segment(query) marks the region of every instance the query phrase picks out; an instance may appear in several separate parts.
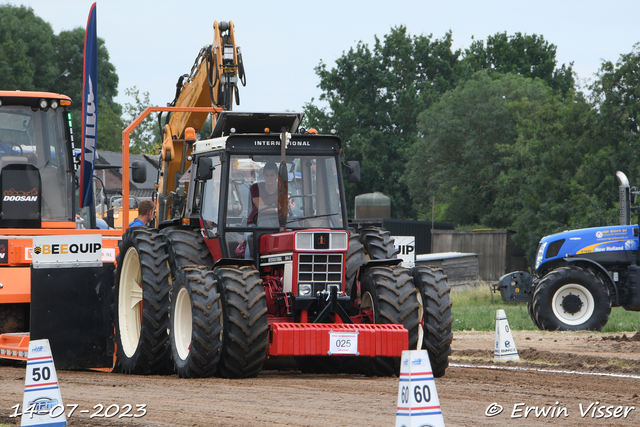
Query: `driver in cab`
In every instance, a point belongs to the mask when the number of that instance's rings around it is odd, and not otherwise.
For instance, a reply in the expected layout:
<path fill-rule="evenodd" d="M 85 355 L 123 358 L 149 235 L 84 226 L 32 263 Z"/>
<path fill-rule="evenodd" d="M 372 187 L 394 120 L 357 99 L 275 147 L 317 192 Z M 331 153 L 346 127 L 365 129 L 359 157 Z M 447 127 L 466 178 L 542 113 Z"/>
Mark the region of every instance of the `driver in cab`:
<path fill-rule="evenodd" d="M 257 220 L 258 212 L 265 210 L 271 213 L 271 207 L 274 213 L 277 207 L 278 197 L 277 193 L 278 185 L 278 166 L 273 162 L 267 162 L 263 168 L 263 174 L 264 182 L 254 183 L 250 188 L 250 195 L 252 203 L 252 208 L 247 221 L 248 224 L 256 224 Z"/>

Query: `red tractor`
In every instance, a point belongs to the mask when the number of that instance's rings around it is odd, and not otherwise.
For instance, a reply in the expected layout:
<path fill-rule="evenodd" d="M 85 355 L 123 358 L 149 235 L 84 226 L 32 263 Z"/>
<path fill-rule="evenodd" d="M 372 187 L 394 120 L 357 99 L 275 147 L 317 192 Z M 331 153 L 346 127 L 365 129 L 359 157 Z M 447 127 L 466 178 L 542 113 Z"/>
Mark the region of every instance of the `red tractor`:
<path fill-rule="evenodd" d="M 450 290 L 441 269 L 429 267 L 403 268 L 397 258 L 388 232 L 368 227 L 357 233 L 349 228 L 343 184 L 343 167 L 350 182 L 359 181 L 359 163 L 343 161 L 340 139 L 334 135 L 319 135 L 299 128 L 302 114 L 259 114 L 224 111 L 218 114 L 210 139 L 196 141 L 195 134 L 186 130 L 181 151 L 163 145 L 162 160 L 181 163 L 183 170 L 169 174 L 163 170 L 159 186 L 157 228 L 136 227 L 128 229 L 122 239 L 117 265 L 115 292 L 117 357 L 124 373 L 148 374 L 177 372 L 180 377 L 204 377 L 217 375 L 231 379 L 257 376 L 268 358 L 293 357 L 303 372 L 343 372 L 383 375 L 398 374 L 402 350 L 427 348 L 435 377 L 444 376 L 452 339 Z M 173 186 L 165 189 L 168 178 Z"/>

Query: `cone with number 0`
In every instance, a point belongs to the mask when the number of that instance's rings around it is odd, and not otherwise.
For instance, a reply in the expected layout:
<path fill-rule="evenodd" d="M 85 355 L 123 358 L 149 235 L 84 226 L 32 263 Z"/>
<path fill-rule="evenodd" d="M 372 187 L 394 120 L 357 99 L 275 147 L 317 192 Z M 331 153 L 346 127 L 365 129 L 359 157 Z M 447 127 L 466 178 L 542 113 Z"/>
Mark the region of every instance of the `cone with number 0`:
<path fill-rule="evenodd" d="M 496 316 L 496 326 L 494 358 L 495 362 L 517 361 L 519 360 L 519 356 L 506 316 L 505 311 L 498 308 Z"/>
<path fill-rule="evenodd" d="M 403 351 L 402 355 L 397 403 L 396 427 L 426 426 L 444 427 L 444 422 L 429 358 L 426 350 L 414 350 L 410 351 Z"/>

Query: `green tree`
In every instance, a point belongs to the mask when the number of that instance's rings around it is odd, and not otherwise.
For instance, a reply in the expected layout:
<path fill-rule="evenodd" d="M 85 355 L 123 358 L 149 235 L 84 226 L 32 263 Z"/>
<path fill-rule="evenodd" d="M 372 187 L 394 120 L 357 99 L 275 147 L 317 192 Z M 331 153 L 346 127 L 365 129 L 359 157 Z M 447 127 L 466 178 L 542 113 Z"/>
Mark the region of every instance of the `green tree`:
<path fill-rule="evenodd" d="M 61 93 L 70 96 L 74 103 L 70 108 L 75 136 L 80 137 L 82 132 L 81 121 L 84 43 L 85 30 L 79 27 L 70 31 L 62 31 L 57 37 L 53 32 L 51 25 L 36 16 L 32 8 L 23 6 L 1 5 L 0 10 L 0 88 L 7 90 L 34 90 Z M 98 149 L 112 149 L 121 147 L 122 115 L 122 107 L 113 100 L 117 93 L 118 77 L 114 67 L 109 61 L 109 56 L 104 40 L 98 37 L 98 95 L 99 99 L 98 142 Z"/>
<path fill-rule="evenodd" d="M 517 231 L 514 240 L 526 250 L 528 260 L 533 265 L 538 242 L 544 236 L 565 230 L 610 224 L 617 214 L 614 179 L 615 170 L 614 147 L 608 144 L 601 145 L 594 129 L 595 110 L 580 93 L 571 95 L 563 101 L 551 96 L 541 102 L 533 102 L 528 99 L 522 99 L 510 104 L 509 109 L 516 119 L 517 137 L 513 145 L 501 147 L 502 160 L 500 175 L 496 181 L 500 194 L 495 203 L 495 209 L 510 213 L 505 219 L 506 226 Z"/>
<path fill-rule="evenodd" d="M 428 107 L 444 93 L 456 85 L 458 78 L 458 59 L 461 52 L 451 50 L 452 40 L 451 33 L 447 33 L 443 39 L 435 39 L 431 36 L 410 36 L 404 26 L 393 28 L 383 41 L 376 37 L 373 49 L 361 41 L 338 59 L 335 68 L 329 70 L 322 61 L 315 71 L 320 78 L 319 87 L 324 91 L 319 100 L 328 102 L 328 108 L 320 108 L 311 102 L 304 107 L 307 117 L 306 125 L 317 128 L 324 133 L 334 128 L 343 141 L 346 157 L 350 160 L 360 160 L 363 178 L 361 184 L 347 184 L 347 200 L 352 200 L 358 194 L 379 191 L 391 197 L 393 216 L 397 218 L 410 218 L 415 217 L 407 186 L 400 180 L 408 158 L 413 154 L 408 151 L 418 134 L 416 119 L 418 113 Z"/>
<path fill-rule="evenodd" d="M 463 62 L 470 72 L 485 70 L 490 74 L 497 73 L 513 73 L 528 77 L 542 79 L 552 88 L 560 92 L 565 96 L 574 88 L 574 80 L 572 68 L 573 63 L 557 68 L 556 53 L 556 46 L 546 41 L 542 35 L 528 35 L 518 32 L 511 36 L 504 32 L 487 37 L 487 41 L 475 40 L 465 52 Z"/>
<path fill-rule="evenodd" d="M 622 55 L 615 64 L 604 60 L 594 82 L 590 87 L 593 95 L 593 101 L 598 107 L 598 127 L 604 133 L 606 138 L 622 141 L 627 145 L 636 148 L 633 152 L 634 162 L 637 166 L 637 154 L 638 134 L 640 122 L 640 42 L 633 47 L 632 52 Z M 625 156 L 632 153 L 625 152 Z"/>
<path fill-rule="evenodd" d="M 550 96 L 550 90 L 543 81 L 529 79 L 515 74 L 495 74 L 492 78 L 484 72 L 478 72 L 468 81 L 448 93 L 419 116 L 418 125 L 422 135 L 412 148 L 414 155 L 408 164 L 404 179 L 410 189 L 411 196 L 421 212 L 429 212 L 433 196 L 445 216 L 438 219 L 466 225 L 479 224 L 494 227 L 510 225 L 509 214 L 494 206 L 500 192 L 496 182 L 502 170 L 503 149 L 514 144 L 517 136 L 516 118 L 509 107 L 510 103 L 526 99 L 532 102 L 542 102 Z"/>
<path fill-rule="evenodd" d="M 130 152 L 133 154 L 157 154 L 162 142 L 159 129 L 157 123 L 151 115 L 141 122 L 129 135 L 130 141 Z M 130 123 L 143 112 L 151 104 L 148 91 L 140 94 L 139 88 L 135 87 L 125 89 L 125 95 L 133 98 L 133 103 L 125 103 L 124 109 L 125 113 L 125 122 Z"/>
<path fill-rule="evenodd" d="M 54 38 L 55 62 L 57 67 L 60 71 L 52 90 L 70 96 L 74 102 L 71 108 L 73 127 L 81 131 L 82 115 L 83 72 L 85 31 L 81 26 L 69 31 L 63 31 Z M 103 39 L 98 38 L 98 149 L 110 151 L 121 151 L 121 133 L 123 128 L 122 115 L 122 107 L 113 100 L 118 93 L 117 88 L 119 79 L 116 73 L 115 68 L 109 61 L 109 54 Z"/>
<path fill-rule="evenodd" d="M 0 5 L 0 87 L 6 90 L 36 90 L 47 91 L 52 87 L 59 72 L 53 59 L 55 55 L 53 44 L 54 35 L 51 25 L 35 15 L 32 7 L 6 5 Z"/>

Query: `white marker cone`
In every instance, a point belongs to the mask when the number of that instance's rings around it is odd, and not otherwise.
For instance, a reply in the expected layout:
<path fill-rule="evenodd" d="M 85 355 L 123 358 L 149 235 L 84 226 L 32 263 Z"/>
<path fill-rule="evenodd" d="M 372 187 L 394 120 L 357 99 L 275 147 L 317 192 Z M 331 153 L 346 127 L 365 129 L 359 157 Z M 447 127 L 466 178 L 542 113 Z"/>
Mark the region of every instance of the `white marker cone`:
<path fill-rule="evenodd" d="M 29 341 L 29 349 L 25 380 L 25 389 L 22 408 L 21 426 L 39 426 L 62 427 L 67 425 L 65 410 L 62 400 L 49 342 L 47 339 Z"/>
<path fill-rule="evenodd" d="M 427 426 L 444 427 L 444 422 L 436 389 L 435 382 L 428 355 L 427 350 L 405 350 L 402 354 L 397 403 L 396 427 Z"/>
<path fill-rule="evenodd" d="M 497 362 L 515 361 L 519 360 L 519 356 L 517 350 L 504 310 L 498 308 L 496 316 L 496 327 L 494 359 Z"/>

